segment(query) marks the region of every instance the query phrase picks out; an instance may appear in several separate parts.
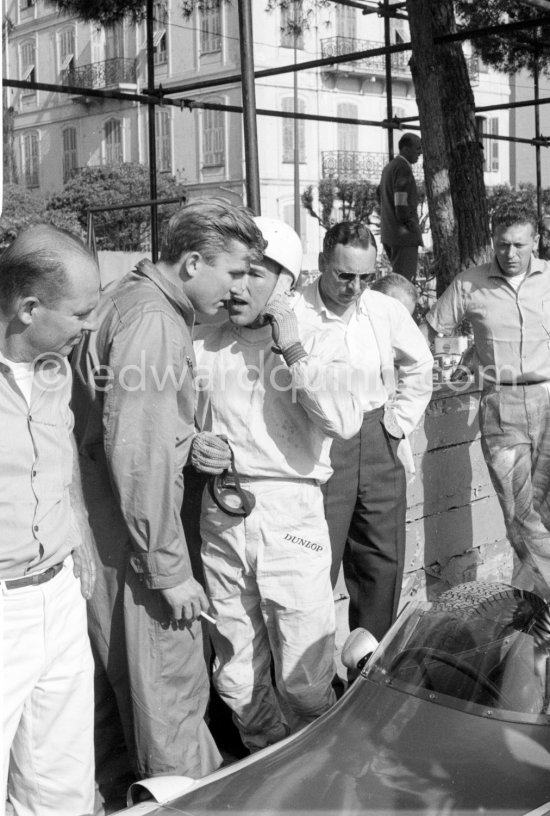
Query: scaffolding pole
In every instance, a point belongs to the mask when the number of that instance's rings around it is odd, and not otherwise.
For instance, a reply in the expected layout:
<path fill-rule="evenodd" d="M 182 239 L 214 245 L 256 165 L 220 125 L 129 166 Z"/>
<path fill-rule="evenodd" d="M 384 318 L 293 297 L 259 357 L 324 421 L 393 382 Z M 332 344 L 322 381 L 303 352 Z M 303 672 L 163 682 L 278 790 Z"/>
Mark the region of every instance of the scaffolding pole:
<path fill-rule="evenodd" d="M 84 88 L 70 87 L 49 83 L 31 82 L 19 80 L 4 79 L 2 83 L 5 87 L 29 88 L 54 92 L 94 96 L 124 100 L 146 104 L 152 107 L 161 104 L 160 100 L 150 96 L 119 91 L 102 91 L 98 89 L 91 90 Z M 392 120 L 370 120 L 358 118 L 327 116 L 316 114 L 298 113 L 264 109 L 256 109 L 257 115 L 279 118 L 295 118 L 318 122 L 342 123 L 403 130 L 403 124 L 408 120 L 396 117 Z M 179 99 L 163 98 L 162 104 L 190 111 L 196 109 L 217 110 L 243 114 L 243 106 L 212 102 L 200 101 L 192 99 Z M 550 140 L 542 136 L 531 139 L 492 134 L 490 139 L 522 143 L 533 146 L 538 143 L 544 147 L 550 147 Z M 504 110 L 512 105 L 504 104 L 494 108 Z M 420 126 L 410 124 L 409 130 L 420 130 Z M 539 100 L 539 104 L 545 102 L 550 104 L 550 98 Z"/>
<path fill-rule="evenodd" d="M 240 31 L 240 52 L 242 80 L 243 121 L 245 160 L 245 179 L 246 199 L 248 207 L 257 215 L 261 215 L 261 202 L 258 151 L 254 73 L 253 38 L 252 12 L 250 0 L 239 0 L 238 4 Z"/>
<path fill-rule="evenodd" d="M 390 121 L 393 117 L 393 98 L 392 73 L 391 54 L 387 52 L 385 55 L 385 70 L 386 92 L 386 118 Z M 384 20 L 384 41 L 386 48 L 390 45 L 390 17 L 385 13 Z M 388 151 L 389 159 L 393 161 L 394 155 L 394 148 L 393 129 L 389 128 L 387 132 L 388 144 Z M 389 0 L 384 0 L 384 11 L 387 12 L 390 7 Z"/>
<path fill-rule="evenodd" d="M 158 257 L 158 212 L 156 204 L 157 194 L 156 132 L 155 119 L 157 109 L 151 105 L 148 109 L 148 149 L 150 173 L 151 222 L 151 250 L 152 262 L 156 264 Z M 147 40 L 147 69 L 148 89 L 150 93 L 155 91 L 154 47 L 153 20 L 153 0 L 147 0 L 146 36 Z"/>
<path fill-rule="evenodd" d="M 260 79 L 305 70 L 324 67 L 383 55 L 411 51 L 411 42 L 407 42 L 365 50 L 286 65 L 271 69 L 265 69 L 254 72 L 254 79 Z M 441 44 L 449 42 L 463 41 L 493 34 L 505 34 L 512 33 L 518 30 L 532 28 L 538 26 L 550 26 L 550 14 L 534 20 L 521 21 L 477 29 L 464 29 L 456 33 L 434 37 L 434 43 Z M 168 94 L 183 93 L 188 91 L 241 83 L 241 74 L 234 74 L 228 76 L 210 80 L 197 80 L 196 82 L 173 85 L 163 91 Z"/>

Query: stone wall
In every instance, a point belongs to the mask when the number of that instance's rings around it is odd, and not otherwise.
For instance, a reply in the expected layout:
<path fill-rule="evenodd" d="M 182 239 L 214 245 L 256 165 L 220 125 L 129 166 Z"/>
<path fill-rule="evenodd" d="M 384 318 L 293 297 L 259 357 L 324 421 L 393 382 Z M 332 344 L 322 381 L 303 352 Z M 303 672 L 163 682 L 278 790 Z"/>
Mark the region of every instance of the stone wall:
<path fill-rule="evenodd" d="M 407 544 L 402 602 L 413 596 L 430 598 L 452 585 L 471 580 L 509 580 L 512 566 L 511 550 L 506 540 L 502 513 L 492 487 L 481 449 L 478 418 L 480 392 L 473 385 L 460 392 L 445 384 L 435 391 L 422 423 L 411 437 L 416 472 L 408 487 Z"/>

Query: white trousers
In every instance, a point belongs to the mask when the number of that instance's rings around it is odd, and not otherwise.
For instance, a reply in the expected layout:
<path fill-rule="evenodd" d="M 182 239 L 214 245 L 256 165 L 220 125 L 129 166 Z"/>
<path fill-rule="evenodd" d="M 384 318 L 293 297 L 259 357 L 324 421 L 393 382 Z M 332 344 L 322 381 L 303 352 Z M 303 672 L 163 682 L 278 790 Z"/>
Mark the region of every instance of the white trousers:
<path fill-rule="evenodd" d="M 72 559 L 68 559 L 59 574 L 44 584 L 8 590 L 0 580 L 0 717 L 2 757 L 1 766 L 0 813 L 4 812 L 7 791 L 15 816 L 87 816 L 93 812 L 94 793 L 93 714 L 93 663 L 87 632 L 85 601 L 80 593 L 80 581 L 73 576 Z"/>
<path fill-rule="evenodd" d="M 201 528 L 203 541 L 202 556 L 209 597 L 217 618 L 216 627 L 210 628 L 215 651 L 213 678 L 217 691 L 232 710 L 243 741 L 252 752 L 276 742 L 307 724 L 328 710 L 335 700 L 333 691 L 335 612 L 330 578 L 331 550 L 320 487 L 312 482 L 257 479 L 243 482 L 243 486 L 255 494 L 257 505 L 247 519 L 229 517 L 214 505 L 207 490 L 204 495 Z M 275 688 L 271 676 L 272 658 L 275 676 Z"/>

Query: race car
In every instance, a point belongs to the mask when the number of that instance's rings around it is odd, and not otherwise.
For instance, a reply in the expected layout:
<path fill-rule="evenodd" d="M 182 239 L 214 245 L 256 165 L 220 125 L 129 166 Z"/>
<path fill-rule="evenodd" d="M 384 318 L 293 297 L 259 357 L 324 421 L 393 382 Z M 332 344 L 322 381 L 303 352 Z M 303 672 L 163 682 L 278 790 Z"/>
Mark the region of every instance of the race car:
<path fill-rule="evenodd" d="M 158 778 L 139 783 L 129 792 L 131 807 L 119 813 L 157 816 L 238 814 L 242 816 L 441 816 L 543 816 L 550 813 L 550 613 L 548 604 L 535 594 L 505 585 L 476 582 L 454 587 L 430 602 L 410 602 L 379 645 L 365 630 L 352 632 L 343 650 L 349 666 L 359 667 L 359 676 L 336 705 L 314 723 L 281 742 L 202 779 Z M 157 800 L 140 801 L 144 794 Z"/>

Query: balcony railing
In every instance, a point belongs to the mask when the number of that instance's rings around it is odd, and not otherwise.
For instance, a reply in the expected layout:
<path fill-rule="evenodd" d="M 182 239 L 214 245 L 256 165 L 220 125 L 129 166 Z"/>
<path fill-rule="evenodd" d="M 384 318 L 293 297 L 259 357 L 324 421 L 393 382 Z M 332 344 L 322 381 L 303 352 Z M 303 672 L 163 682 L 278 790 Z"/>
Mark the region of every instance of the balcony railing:
<path fill-rule="evenodd" d="M 323 151 L 321 155 L 322 179 L 332 178 L 349 181 L 367 181 L 378 184 L 380 180 L 383 168 L 389 159 L 387 153 L 377 152 L 355 151 L 337 150 L 333 151 Z M 421 159 L 413 168 L 413 173 L 418 183 L 424 180 Z"/>
<path fill-rule="evenodd" d="M 321 40 L 321 47 L 322 57 L 341 56 L 351 53 L 382 48 L 384 47 L 384 42 L 374 41 L 341 36 L 335 36 Z M 385 55 L 380 55 L 331 66 L 326 66 L 324 70 L 342 70 L 342 68 L 348 72 L 378 74 L 385 74 Z M 392 75 L 410 75 L 410 70 L 408 64 L 410 57 L 409 52 L 399 52 L 391 54 Z M 479 59 L 476 54 L 466 58 L 470 81 L 475 84 L 479 79 Z"/>
<path fill-rule="evenodd" d="M 67 69 L 62 74 L 61 80 L 63 85 L 94 88 L 106 88 L 116 86 L 120 84 L 136 84 L 136 69 L 134 60 L 119 58 L 115 58 Z"/>
<path fill-rule="evenodd" d="M 335 36 L 330 38 L 322 39 L 321 44 L 322 57 L 338 56 L 361 51 L 383 48 L 384 42 L 366 40 L 341 36 Z M 380 55 L 345 63 L 345 70 L 360 73 L 385 73 L 385 59 L 384 55 Z M 410 74 L 408 63 L 410 56 L 408 52 L 391 53 L 392 74 Z M 325 70 L 333 70 L 342 69 L 343 63 L 335 66 L 326 66 Z"/>

